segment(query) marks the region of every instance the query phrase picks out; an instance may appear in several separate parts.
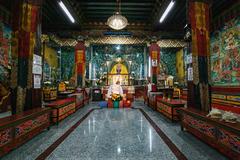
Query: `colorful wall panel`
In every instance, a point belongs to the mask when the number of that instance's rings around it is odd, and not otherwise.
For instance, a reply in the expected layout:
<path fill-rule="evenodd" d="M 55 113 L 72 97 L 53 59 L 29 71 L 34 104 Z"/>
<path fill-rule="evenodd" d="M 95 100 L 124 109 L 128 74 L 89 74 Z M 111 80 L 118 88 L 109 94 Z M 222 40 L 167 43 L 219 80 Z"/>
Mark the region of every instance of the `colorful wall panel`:
<path fill-rule="evenodd" d="M 59 63 L 58 57 L 56 49 L 53 48 L 48 46 L 45 46 L 44 64 L 44 70 L 43 68 L 44 74 L 43 73 L 44 77 L 44 81 L 48 81 L 55 82 L 58 80 L 59 80 L 60 76 L 60 72 Z"/>
<path fill-rule="evenodd" d="M 10 95 L 9 87 L 10 85 L 10 76 L 12 64 L 11 56 L 11 29 L 9 28 L 1 22 L 0 23 L 0 113 L 3 112 L 7 111 L 8 105 L 10 101 L 9 99 Z"/>
<path fill-rule="evenodd" d="M 71 79 L 71 77 L 73 77 L 75 70 L 75 66 L 74 68 L 75 62 L 75 57 L 74 48 L 72 47 L 73 48 L 68 48 L 62 49 L 61 56 L 61 74 L 62 80 L 66 80 L 67 81 Z"/>
<path fill-rule="evenodd" d="M 212 84 L 218 86 L 239 86 L 240 84 L 240 31 L 240 18 L 238 17 L 233 19 L 226 23 L 225 24 L 220 30 L 215 31 L 211 37 L 211 64 L 212 64 L 211 68 Z"/>
<path fill-rule="evenodd" d="M 91 45 L 92 51 L 92 56 L 91 61 L 93 65 L 92 66 L 92 73 L 90 73 L 92 78 L 99 78 L 102 74 L 107 72 L 106 61 L 110 61 L 109 69 L 108 71 L 117 63 L 116 60 L 120 58 L 123 62 L 123 64 L 127 66 L 129 71 L 131 70 L 132 76 L 136 78 L 136 79 L 145 77 L 144 76 L 144 54 L 146 46 L 144 45 L 114 45 L 108 44 L 102 45 L 98 44 L 100 45 Z M 132 61 L 131 68 L 130 70 L 129 66 L 130 68 L 128 61 Z M 91 59 L 87 57 L 86 61 L 88 64 L 90 60 Z M 120 47 L 119 48 L 119 49 L 116 48 Z"/>
<path fill-rule="evenodd" d="M 57 68 L 58 66 L 58 62 L 57 51 L 54 49 L 50 47 L 46 46 L 45 51 L 45 57 L 44 57 L 47 63 L 52 67 Z"/>
<path fill-rule="evenodd" d="M 165 74 L 174 76 L 175 78 L 176 74 L 176 55 L 177 49 L 175 48 L 161 48 L 160 55 L 161 53 L 160 58 L 161 56 L 160 63 L 161 61 L 163 68 L 164 66 L 164 68 L 160 70 L 166 73 Z"/>
<path fill-rule="evenodd" d="M 176 56 L 176 75 L 178 80 L 180 84 L 183 84 L 184 82 L 185 75 L 184 68 L 183 53 L 183 49 L 179 49 L 181 50 L 177 51 Z"/>
<path fill-rule="evenodd" d="M 228 112 L 233 112 L 240 120 L 240 112 L 239 108 L 240 104 L 240 100 L 239 91 L 234 90 L 239 90 L 240 80 L 240 48 L 239 50 L 240 40 L 239 38 L 240 34 L 239 32 L 240 28 L 240 20 L 238 17 L 230 20 L 223 25 L 219 30 L 215 31 L 211 37 L 211 74 L 213 87 L 212 88 L 212 108 L 220 109 L 223 113 L 227 111 Z"/>
<path fill-rule="evenodd" d="M 0 82 L 9 84 L 10 75 L 11 61 L 11 34 L 12 32 L 10 28 L 5 25 L 1 22 L 0 23 Z"/>

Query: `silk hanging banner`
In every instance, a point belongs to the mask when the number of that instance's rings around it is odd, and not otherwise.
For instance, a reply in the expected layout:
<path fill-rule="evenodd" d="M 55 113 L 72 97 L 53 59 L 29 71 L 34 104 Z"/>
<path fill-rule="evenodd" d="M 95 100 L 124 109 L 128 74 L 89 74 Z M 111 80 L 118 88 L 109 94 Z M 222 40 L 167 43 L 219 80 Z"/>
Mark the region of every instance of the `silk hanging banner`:
<path fill-rule="evenodd" d="M 83 50 L 77 50 L 76 53 L 77 51 L 76 55 L 77 53 L 76 58 L 76 62 L 77 64 L 82 63 L 84 62 L 83 57 L 84 59 Z"/>
<path fill-rule="evenodd" d="M 83 85 L 85 70 L 85 47 L 83 42 L 78 42 L 78 43 L 75 47 L 75 65 L 76 69 L 75 70 L 76 74 L 75 72 L 76 77 L 75 79 L 76 83 L 74 83 L 78 86 L 82 86 Z"/>
<path fill-rule="evenodd" d="M 209 5 L 205 3 L 199 2 L 190 2 L 189 7 L 190 10 L 189 13 L 190 20 L 192 32 L 192 50 L 193 56 L 210 56 L 209 43 L 210 45 L 209 32 Z"/>
<path fill-rule="evenodd" d="M 205 111 L 209 111 L 209 99 L 210 101 L 209 92 L 209 80 L 208 80 L 210 72 L 209 67 L 210 59 L 209 61 L 210 55 L 210 49 L 209 26 L 209 17 L 210 9 L 209 5 L 206 0 L 205 2 L 201 1 L 189 1 L 189 19 L 191 24 L 192 38 L 192 43 L 191 48 L 192 46 L 193 72 L 193 86 L 189 88 L 194 94 L 195 95 L 189 95 L 190 103 L 193 106 L 201 110 Z"/>
<path fill-rule="evenodd" d="M 152 78 L 152 83 L 158 84 L 157 83 L 157 76 L 159 73 L 159 65 L 158 65 L 160 61 L 160 46 L 159 48 L 158 44 L 154 43 L 152 43 L 149 49 L 150 50 L 150 54 L 149 54 L 151 58 L 151 63 L 152 63 L 151 67 L 153 68 L 151 68 L 152 74 L 151 72 Z"/>

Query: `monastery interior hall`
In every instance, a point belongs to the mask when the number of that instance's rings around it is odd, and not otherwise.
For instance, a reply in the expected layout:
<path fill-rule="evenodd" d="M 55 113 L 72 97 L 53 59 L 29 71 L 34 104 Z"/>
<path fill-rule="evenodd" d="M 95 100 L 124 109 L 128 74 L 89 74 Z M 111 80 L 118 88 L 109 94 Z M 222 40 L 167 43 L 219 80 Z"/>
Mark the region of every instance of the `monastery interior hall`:
<path fill-rule="evenodd" d="M 240 160 L 240 0 L 0 0 L 0 160 L 179 160 Z"/>

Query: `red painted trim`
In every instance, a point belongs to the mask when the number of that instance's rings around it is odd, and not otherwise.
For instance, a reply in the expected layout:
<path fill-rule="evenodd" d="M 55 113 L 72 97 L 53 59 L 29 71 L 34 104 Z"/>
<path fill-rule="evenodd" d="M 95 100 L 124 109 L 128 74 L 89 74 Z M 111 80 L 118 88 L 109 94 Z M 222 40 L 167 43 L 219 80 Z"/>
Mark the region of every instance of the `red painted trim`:
<path fill-rule="evenodd" d="M 62 99 L 54 101 L 52 103 L 45 105 L 49 107 L 50 106 L 56 106 L 63 105 L 67 103 L 75 102 L 75 98 L 71 98 L 73 97 L 70 98 Z"/>
<path fill-rule="evenodd" d="M 80 42 L 78 42 L 75 47 L 75 50 L 84 50 L 84 52 L 86 48 L 84 42 L 82 41 Z"/>
<path fill-rule="evenodd" d="M 25 143 L 26 143 L 34 137 L 38 135 L 39 134 L 44 131 L 44 129 L 48 128 L 50 126 L 50 122 L 49 121 L 35 128 L 23 135 L 19 137 L 14 138 L 8 143 L 0 147 L 0 160 L 1 158 L 1 157 L 5 155 L 16 148 L 19 147 Z"/>
<path fill-rule="evenodd" d="M 207 136 L 206 136 L 197 130 L 189 126 L 188 124 L 182 123 L 182 128 L 183 126 L 186 130 L 187 131 L 193 135 L 199 140 L 206 143 L 208 145 L 212 147 L 221 153 L 226 154 L 221 156 L 225 156 L 225 155 L 231 158 L 233 157 L 237 159 L 238 159 L 239 155 L 238 155 L 234 152 L 231 150 L 227 148 L 223 148 L 225 149 L 218 147 L 221 145 L 217 142 L 216 142 L 211 138 Z"/>
<path fill-rule="evenodd" d="M 228 87 L 230 86 L 226 87 L 215 86 L 211 87 L 211 91 L 214 92 L 229 93 L 233 94 L 236 93 L 240 93 L 240 87 L 239 86 L 237 87 Z"/>
<path fill-rule="evenodd" d="M 37 108 L 35 109 L 31 109 L 33 110 L 26 111 L 22 113 L 10 116 L 4 118 L 0 118 L 0 129 L 7 128 L 8 128 L 8 126 L 13 124 L 17 125 L 22 123 L 21 122 L 29 120 L 37 117 L 48 112 L 50 112 L 50 108 Z"/>

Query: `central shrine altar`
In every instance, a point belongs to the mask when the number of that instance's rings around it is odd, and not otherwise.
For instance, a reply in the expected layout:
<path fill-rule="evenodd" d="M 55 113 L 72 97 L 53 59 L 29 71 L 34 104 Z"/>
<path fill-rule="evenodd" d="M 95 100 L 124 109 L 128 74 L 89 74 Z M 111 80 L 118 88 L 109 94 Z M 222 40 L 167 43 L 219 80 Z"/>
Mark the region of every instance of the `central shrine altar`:
<path fill-rule="evenodd" d="M 107 81 L 107 85 L 111 85 L 117 83 L 115 82 L 120 81 L 120 85 L 129 85 L 130 81 L 129 83 L 130 75 L 126 66 L 127 65 L 125 65 L 121 63 L 118 63 L 114 65 L 111 70 L 109 74 L 108 72 Z"/>

